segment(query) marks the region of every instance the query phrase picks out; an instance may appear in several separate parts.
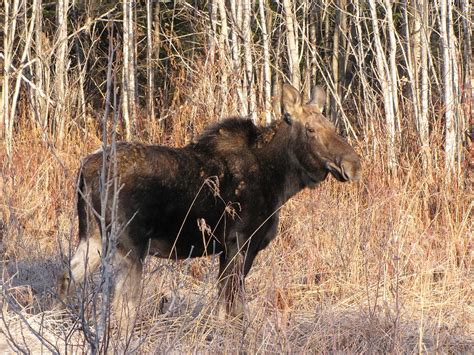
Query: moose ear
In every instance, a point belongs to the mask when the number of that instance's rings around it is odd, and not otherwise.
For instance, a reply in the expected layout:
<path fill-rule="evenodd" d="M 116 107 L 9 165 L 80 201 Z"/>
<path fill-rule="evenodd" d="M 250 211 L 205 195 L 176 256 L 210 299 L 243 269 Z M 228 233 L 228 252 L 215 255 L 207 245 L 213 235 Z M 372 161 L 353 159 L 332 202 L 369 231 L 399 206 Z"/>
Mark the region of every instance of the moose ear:
<path fill-rule="evenodd" d="M 311 91 L 311 98 L 308 104 L 315 106 L 316 106 L 321 113 L 323 109 L 326 101 L 326 93 L 323 87 L 318 85 L 315 85 Z"/>
<path fill-rule="evenodd" d="M 298 113 L 301 109 L 301 98 L 300 94 L 296 88 L 289 84 L 284 84 L 282 92 L 282 100 L 283 108 L 285 113 L 293 114 Z"/>

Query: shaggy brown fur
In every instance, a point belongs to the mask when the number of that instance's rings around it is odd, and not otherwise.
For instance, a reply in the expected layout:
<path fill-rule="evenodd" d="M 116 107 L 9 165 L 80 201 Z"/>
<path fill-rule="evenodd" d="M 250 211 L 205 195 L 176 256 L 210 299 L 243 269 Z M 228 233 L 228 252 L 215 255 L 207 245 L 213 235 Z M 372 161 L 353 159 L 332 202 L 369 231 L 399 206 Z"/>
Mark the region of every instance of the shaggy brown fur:
<path fill-rule="evenodd" d="M 114 221 L 120 225 L 117 241 L 118 250 L 115 264 L 120 266 L 116 289 L 116 307 L 134 307 L 139 286 L 143 260 L 148 253 L 165 258 L 185 258 L 220 253 L 220 267 L 219 276 L 222 294 L 228 309 L 237 315 L 242 312 L 241 296 L 243 278 L 249 271 L 257 253 L 268 245 L 276 234 L 280 207 L 292 196 L 305 187 L 313 187 L 325 179 L 330 171 L 340 181 L 358 180 L 360 168 L 359 158 L 352 148 L 336 134 L 333 127 L 320 113 L 320 101 L 302 105 L 299 93 L 292 87 L 284 86 L 283 102 L 288 119 L 275 122 L 270 127 L 258 127 L 249 120 L 238 118 L 227 119 L 207 129 L 193 142 L 182 148 L 175 148 L 135 143 L 118 143 L 113 155 L 109 148 L 106 153 L 110 173 L 101 178 L 103 152 L 97 152 L 84 158 L 80 172 L 78 204 L 80 245 L 71 262 L 71 274 L 74 280 L 80 280 L 87 268 L 90 272 L 98 265 L 101 250 L 99 220 L 96 213 L 101 213 L 101 193 L 114 178 L 119 187 Z M 109 234 L 112 223 L 113 190 L 109 188 L 105 220 Z M 60 279 L 60 296 L 66 297 L 70 274 L 67 270 Z M 204 220 L 212 232 L 203 232 L 198 224 Z"/>

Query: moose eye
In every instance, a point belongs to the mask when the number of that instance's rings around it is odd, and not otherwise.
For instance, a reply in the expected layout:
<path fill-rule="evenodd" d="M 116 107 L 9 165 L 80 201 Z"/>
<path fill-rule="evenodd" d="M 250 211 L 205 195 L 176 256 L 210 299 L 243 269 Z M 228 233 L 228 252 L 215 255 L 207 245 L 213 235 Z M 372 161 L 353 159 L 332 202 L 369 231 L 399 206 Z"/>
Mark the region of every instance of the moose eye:
<path fill-rule="evenodd" d="M 315 132 L 314 128 L 307 124 L 306 123 L 306 128 L 308 132 L 313 133 Z"/>

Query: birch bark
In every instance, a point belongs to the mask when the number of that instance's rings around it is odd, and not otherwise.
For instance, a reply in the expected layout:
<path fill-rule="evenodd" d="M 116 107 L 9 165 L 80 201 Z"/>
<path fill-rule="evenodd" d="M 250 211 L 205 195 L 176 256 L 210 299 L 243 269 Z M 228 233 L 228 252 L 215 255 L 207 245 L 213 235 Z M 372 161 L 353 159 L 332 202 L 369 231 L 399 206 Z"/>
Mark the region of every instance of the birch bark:
<path fill-rule="evenodd" d="M 422 160 L 423 168 L 431 174 L 431 159 L 429 139 L 429 102 L 428 59 L 429 38 L 428 19 L 428 0 L 417 0 L 418 11 L 421 19 L 420 30 L 421 57 L 420 70 L 421 81 L 420 86 L 420 107 L 418 127 L 422 150 Z"/>
<path fill-rule="evenodd" d="M 264 116 L 265 122 L 268 126 L 271 122 L 271 79 L 270 60 L 269 41 L 269 37 L 266 24 L 265 5 L 266 7 L 265 1 L 261 0 L 259 2 L 259 9 L 261 21 L 262 34 L 263 40 L 263 73 L 264 111 Z"/>
<path fill-rule="evenodd" d="M 220 29 L 218 45 L 219 57 L 219 62 L 221 74 L 220 82 L 221 102 L 221 108 L 220 117 L 227 115 L 228 101 L 229 92 L 228 85 L 228 54 L 229 42 L 228 44 L 229 35 L 226 10 L 224 0 L 216 0 L 219 12 L 220 24 Z"/>
<path fill-rule="evenodd" d="M 243 0 L 242 15 L 243 19 L 242 32 L 244 52 L 245 64 L 246 79 L 247 85 L 247 89 L 246 93 L 248 98 L 248 107 L 249 115 L 255 123 L 257 119 L 255 90 L 254 85 L 253 62 L 252 58 L 251 37 L 250 19 L 251 13 L 251 0 Z"/>
<path fill-rule="evenodd" d="M 210 0 L 208 5 L 209 7 L 209 15 L 211 27 L 211 32 L 210 30 L 208 38 L 209 48 L 209 54 L 208 58 L 211 65 L 214 64 L 215 59 L 215 55 L 217 26 L 216 21 L 217 23 L 217 6 L 216 1 L 218 0 Z"/>
<path fill-rule="evenodd" d="M 57 51 L 55 67 L 55 89 L 57 98 L 56 101 L 57 104 L 55 112 L 55 120 L 57 123 L 57 139 L 60 144 L 62 144 L 64 137 L 64 129 L 66 117 L 66 112 L 65 108 L 66 100 L 67 70 L 67 54 L 68 48 L 67 25 L 67 15 L 69 4 L 69 0 L 58 0 L 57 5 L 57 27 L 58 27 L 56 40 L 57 46 Z"/>
<path fill-rule="evenodd" d="M 440 0 L 440 33 L 442 50 L 443 64 L 443 94 L 445 109 L 445 168 L 447 180 L 449 180 L 452 173 L 455 168 L 455 155 L 456 151 L 455 146 L 456 140 L 453 104 L 453 72 L 451 46 L 449 42 L 451 38 L 450 29 L 451 31 L 451 26 L 449 13 L 451 9 L 451 0 Z"/>
<path fill-rule="evenodd" d="M 122 86 L 122 106 L 125 129 L 125 139 L 130 140 L 135 123 L 136 117 L 136 77 L 135 75 L 136 67 L 134 25 L 134 16 L 135 0 L 124 0 L 123 7 L 123 63 Z"/>
<path fill-rule="evenodd" d="M 153 7 L 152 0 L 146 0 L 146 17 L 147 49 L 147 113 L 147 117 L 150 121 L 155 118 L 154 97 L 154 74 L 153 55 L 155 51 L 153 45 L 154 43 L 152 33 L 153 35 Z"/>
<path fill-rule="evenodd" d="M 5 146 L 8 158 L 11 158 L 12 142 L 13 137 L 10 134 L 8 127 L 12 124 L 13 118 L 10 114 L 9 105 L 10 89 L 11 67 L 13 55 L 13 45 L 16 28 L 16 20 L 19 7 L 19 1 L 15 0 L 10 8 L 10 4 L 7 0 L 4 5 L 5 12 L 3 44 L 4 46 L 4 61 L 2 93 L 2 107 L 0 127 L 0 133 L 2 138 L 5 137 Z"/>
<path fill-rule="evenodd" d="M 387 140 L 386 146 L 387 148 L 387 165 L 390 172 L 395 172 L 396 165 L 395 142 L 395 120 L 393 100 L 392 86 L 390 82 L 392 77 L 391 76 L 380 38 L 379 25 L 377 16 L 375 0 L 369 0 L 369 4 L 371 16 L 375 46 L 375 52 L 378 75 L 378 79 L 380 82 L 384 99 L 385 117 L 386 122 Z"/>
<path fill-rule="evenodd" d="M 297 38 L 297 33 L 295 33 L 295 18 L 293 8 L 293 3 L 289 0 L 282 0 L 285 15 L 285 19 L 287 32 L 287 38 L 288 58 L 292 85 L 297 89 L 300 90 L 301 77 L 299 65 L 299 56 Z"/>
<path fill-rule="evenodd" d="M 233 75 L 237 77 L 241 77 L 242 68 L 241 55 L 241 46 L 242 38 L 241 40 L 242 12 L 242 0 L 236 0 L 230 2 L 231 13 L 232 15 L 231 30 L 231 48 L 233 63 Z M 237 87 L 237 91 L 238 99 L 240 103 L 239 107 L 240 111 L 239 113 L 245 116 L 248 114 L 248 108 L 247 101 L 244 97 L 244 92 L 247 92 L 246 78 L 244 74 L 243 79 L 238 81 Z"/>

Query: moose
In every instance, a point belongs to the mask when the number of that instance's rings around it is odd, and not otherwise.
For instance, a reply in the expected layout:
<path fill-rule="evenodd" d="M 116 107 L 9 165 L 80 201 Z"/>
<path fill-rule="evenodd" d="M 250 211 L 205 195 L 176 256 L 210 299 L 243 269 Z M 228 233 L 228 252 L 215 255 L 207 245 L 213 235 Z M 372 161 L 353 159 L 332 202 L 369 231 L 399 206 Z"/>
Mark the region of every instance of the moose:
<path fill-rule="evenodd" d="M 69 266 L 58 279 L 58 295 L 63 304 L 74 288 L 84 277 L 86 271 L 93 272 L 100 264 L 102 249 L 103 229 L 108 239 L 113 217 L 120 224 L 113 264 L 116 269 L 113 304 L 116 312 L 133 311 L 138 302 L 143 262 L 148 254 L 163 258 L 180 259 L 218 254 L 220 264 L 218 277 L 220 309 L 233 316 L 242 317 L 244 277 L 249 273 L 255 257 L 276 237 L 280 208 L 287 200 L 304 188 L 313 188 L 326 179 L 329 173 L 342 182 L 359 180 L 361 172 L 360 158 L 353 149 L 336 131 L 335 126 L 322 115 L 326 95 L 324 89 L 319 86 L 313 88 L 310 102 L 304 103 L 299 91 L 289 84 L 284 84 L 282 91 L 283 116 L 266 127 L 258 126 L 247 118 L 229 118 L 212 125 L 186 146 L 180 148 L 124 142 L 116 143 L 114 177 L 118 181 L 117 198 L 113 201 L 114 192 L 108 194 L 105 210 L 100 215 L 104 184 L 100 174 L 105 160 L 111 159 L 111 148 L 91 154 L 83 158 L 78 177 L 77 202 L 79 225 L 79 244 Z M 104 220 L 106 228 L 100 227 Z"/>

